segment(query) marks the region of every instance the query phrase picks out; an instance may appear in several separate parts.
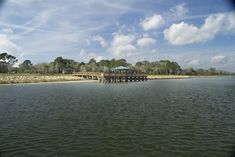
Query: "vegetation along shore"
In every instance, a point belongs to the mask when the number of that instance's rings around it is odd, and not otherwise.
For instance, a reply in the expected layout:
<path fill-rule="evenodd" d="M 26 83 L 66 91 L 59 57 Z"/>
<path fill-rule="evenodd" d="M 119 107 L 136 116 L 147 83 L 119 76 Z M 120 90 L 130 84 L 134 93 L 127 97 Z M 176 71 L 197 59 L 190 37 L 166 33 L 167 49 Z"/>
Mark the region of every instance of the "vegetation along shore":
<path fill-rule="evenodd" d="M 55 75 L 35 74 L 0 74 L 0 84 L 9 84 L 26 83 L 35 83 L 50 82 L 54 82 L 71 81 L 81 81 L 85 79 L 83 79 L 75 76 L 69 75 L 65 75 L 59 74 Z"/>
<path fill-rule="evenodd" d="M 71 75 L 72 74 L 58 74 L 54 75 L 36 74 L 0 74 L 0 84 L 10 84 L 29 83 L 35 83 L 54 82 L 65 82 L 69 81 L 73 82 L 75 81 L 82 82 L 86 81 L 83 78 Z M 191 78 L 191 76 L 181 75 L 147 75 L 147 76 L 149 80 L 162 79 L 182 79 Z M 95 81 L 90 81 L 93 82 Z"/>
<path fill-rule="evenodd" d="M 90 59 L 88 63 L 80 62 L 76 61 L 72 59 L 65 59 L 61 57 L 58 57 L 53 61 L 49 63 L 45 63 L 33 64 L 30 60 L 26 60 L 19 64 L 19 66 L 14 66 L 19 60 L 15 57 L 5 52 L 0 54 L 0 84 L 23 83 L 47 82 L 68 81 L 78 81 L 83 79 L 72 75 L 71 74 L 75 72 L 110 72 L 112 68 L 119 66 L 124 66 L 129 68 L 138 73 L 148 74 L 148 79 L 177 79 L 190 78 L 193 76 L 215 76 L 234 75 L 234 73 L 218 70 L 214 68 L 204 69 L 195 69 L 191 68 L 183 69 L 176 61 L 163 60 L 151 62 L 147 61 L 139 61 L 134 65 L 130 64 L 124 59 L 114 59 L 108 60 L 108 59 L 97 61 L 94 58 Z"/>
<path fill-rule="evenodd" d="M 191 78 L 194 76 L 184 75 L 147 75 L 148 80 L 152 80 L 163 79 L 186 79 Z"/>

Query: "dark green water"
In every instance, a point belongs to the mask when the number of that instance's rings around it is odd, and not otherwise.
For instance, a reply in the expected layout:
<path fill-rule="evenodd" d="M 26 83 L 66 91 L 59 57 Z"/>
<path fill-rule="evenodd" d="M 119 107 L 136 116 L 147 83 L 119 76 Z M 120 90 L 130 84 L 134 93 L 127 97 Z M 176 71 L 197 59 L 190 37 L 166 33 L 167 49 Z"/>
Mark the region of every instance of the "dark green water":
<path fill-rule="evenodd" d="M 138 83 L 108 84 L 86 83 L 44 84 L 6 85 L 0 86 L 0 152 L 2 157 L 14 156 L 19 157 L 29 157 L 33 156 L 44 157 L 48 156 L 69 157 L 156 157 L 217 157 L 230 156 L 235 145 L 235 77 L 220 77 L 216 78 L 208 78 L 177 80 L 161 80 Z"/>

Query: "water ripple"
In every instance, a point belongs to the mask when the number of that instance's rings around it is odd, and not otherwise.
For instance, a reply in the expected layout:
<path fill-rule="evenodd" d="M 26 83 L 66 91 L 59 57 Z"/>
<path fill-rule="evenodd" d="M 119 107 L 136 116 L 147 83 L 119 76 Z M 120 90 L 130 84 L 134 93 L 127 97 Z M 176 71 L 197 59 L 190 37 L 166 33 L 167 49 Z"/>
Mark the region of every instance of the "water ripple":
<path fill-rule="evenodd" d="M 215 157 L 224 156 L 228 156 L 232 151 L 235 140 L 235 79 L 231 77 L 226 79 L 217 78 L 212 81 L 208 79 L 172 80 L 149 81 L 144 83 L 112 84 L 103 85 L 94 83 L 49 84 L 37 85 L 7 86 L 0 87 L 0 153 L 3 157 L 14 156 L 20 157 L 31 156 L 70 156 L 121 157 L 137 156 L 138 157 L 146 156 L 150 157 L 163 156 L 186 157 L 211 156 Z"/>

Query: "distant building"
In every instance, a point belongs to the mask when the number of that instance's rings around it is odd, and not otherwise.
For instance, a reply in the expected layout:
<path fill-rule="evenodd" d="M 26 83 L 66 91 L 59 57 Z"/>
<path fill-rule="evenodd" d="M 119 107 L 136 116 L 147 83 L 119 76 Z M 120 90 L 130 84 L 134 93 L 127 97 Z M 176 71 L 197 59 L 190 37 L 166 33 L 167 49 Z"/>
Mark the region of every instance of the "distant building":
<path fill-rule="evenodd" d="M 71 68 L 65 68 L 62 70 L 62 74 L 73 74 L 75 71 L 75 69 Z"/>
<path fill-rule="evenodd" d="M 133 71 L 133 70 L 127 67 L 122 66 L 118 66 L 118 67 L 113 68 L 112 67 L 111 72 L 120 73 L 132 73 Z"/>

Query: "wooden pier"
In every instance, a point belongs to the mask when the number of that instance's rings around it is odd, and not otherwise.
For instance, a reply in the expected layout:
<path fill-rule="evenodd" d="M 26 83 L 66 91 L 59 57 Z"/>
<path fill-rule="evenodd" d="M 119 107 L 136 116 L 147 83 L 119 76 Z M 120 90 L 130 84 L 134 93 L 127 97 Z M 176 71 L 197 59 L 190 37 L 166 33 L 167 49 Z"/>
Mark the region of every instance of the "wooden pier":
<path fill-rule="evenodd" d="M 132 82 L 143 81 L 147 81 L 147 76 L 146 74 L 132 73 L 121 73 L 103 72 L 77 72 L 79 73 L 74 73 L 73 76 L 76 76 L 81 77 L 85 79 L 96 80 L 101 83 L 110 83 L 127 82 Z"/>

